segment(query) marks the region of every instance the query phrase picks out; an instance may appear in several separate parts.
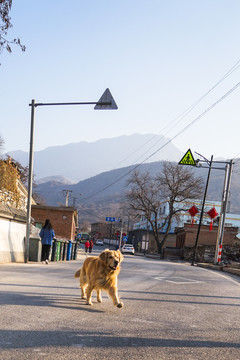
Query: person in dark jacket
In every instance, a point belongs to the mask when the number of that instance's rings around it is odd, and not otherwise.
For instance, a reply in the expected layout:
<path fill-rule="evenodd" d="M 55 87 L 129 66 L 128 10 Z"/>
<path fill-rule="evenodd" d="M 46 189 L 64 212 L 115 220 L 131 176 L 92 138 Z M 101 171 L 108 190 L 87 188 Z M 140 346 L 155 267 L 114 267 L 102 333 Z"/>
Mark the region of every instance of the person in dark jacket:
<path fill-rule="evenodd" d="M 50 250 L 52 243 L 53 238 L 55 237 L 55 233 L 53 229 L 49 219 L 46 219 L 45 223 L 40 232 L 39 235 L 41 239 L 42 247 L 42 263 L 48 264 L 49 260 L 49 256 Z"/>
<path fill-rule="evenodd" d="M 89 247 L 89 253 L 91 253 L 94 245 L 93 242 L 93 240 L 90 240 Z"/>

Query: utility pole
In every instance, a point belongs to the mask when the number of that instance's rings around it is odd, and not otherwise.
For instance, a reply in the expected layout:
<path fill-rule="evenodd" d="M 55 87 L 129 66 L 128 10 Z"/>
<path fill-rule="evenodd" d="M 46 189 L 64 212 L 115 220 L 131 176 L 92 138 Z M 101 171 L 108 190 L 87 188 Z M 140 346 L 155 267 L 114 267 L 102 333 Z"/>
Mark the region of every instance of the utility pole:
<path fill-rule="evenodd" d="M 68 207 L 69 195 L 70 192 L 71 194 L 72 190 L 63 190 L 64 197 L 65 195 L 66 197 L 65 206 Z"/>
<path fill-rule="evenodd" d="M 72 206 L 75 207 L 75 205 L 77 197 L 72 196 L 71 198 L 73 199 L 73 203 Z"/>
<path fill-rule="evenodd" d="M 220 263 L 221 257 L 223 239 L 224 231 L 225 218 L 226 214 L 229 195 L 233 164 L 233 160 L 227 161 L 213 161 L 213 154 L 210 161 L 200 154 L 196 152 L 194 152 L 205 160 L 200 159 L 194 160 L 193 156 L 190 149 L 189 149 L 182 159 L 180 160 L 179 165 L 188 165 L 195 166 L 203 168 L 208 168 L 208 174 L 205 191 L 203 202 L 202 209 L 199 222 L 195 245 L 194 252 L 191 265 L 193 266 L 195 262 L 200 231 L 202 219 L 204 211 L 204 206 L 207 193 L 208 184 L 211 170 L 214 169 L 220 170 L 224 170 L 224 167 L 214 167 L 211 165 L 217 163 L 221 164 L 225 164 L 225 175 L 223 191 L 220 218 L 219 223 L 217 240 L 215 256 L 215 263 Z M 209 166 L 202 166 L 202 163 L 207 163 Z"/>
<path fill-rule="evenodd" d="M 218 231 L 216 247 L 215 255 L 215 259 L 214 260 L 216 264 L 219 264 L 221 260 L 222 251 L 223 239 L 224 232 L 225 220 L 228 202 L 231 179 L 232 174 L 233 160 L 230 160 L 230 162 L 226 164 L 225 171 L 225 176 L 223 188 L 222 200 L 221 207 L 221 211 L 219 221 Z"/>
<path fill-rule="evenodd" d="M 202 220 L 204 212 L 204 208 L 207 194 L 209 181 L 211 172 L 213 159 L 213 154 L 209 163 L 209 168 L 208 173 L 205 190 L 202 206 L 200 217 L 197 234 L 196 238 L 194 251 L 191 265 L 194 266 L 195 261 L 196 257 L 197 249 L 199 238 L 200 231 L 202 222 Z"/>

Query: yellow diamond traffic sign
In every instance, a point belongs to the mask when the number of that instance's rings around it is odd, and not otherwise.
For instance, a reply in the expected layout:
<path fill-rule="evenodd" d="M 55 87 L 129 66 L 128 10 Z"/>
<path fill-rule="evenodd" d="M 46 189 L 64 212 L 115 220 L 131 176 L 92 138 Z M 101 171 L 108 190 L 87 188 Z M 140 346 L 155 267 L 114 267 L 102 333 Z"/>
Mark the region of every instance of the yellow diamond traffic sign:
<path fill-rule="evenodd" d="M 191 150 L 189 149 L 182 158 L 179 162 L 178 164 L 181 165 L 185 165 L 196 166 L 196 163 L 192 154 Z"/>

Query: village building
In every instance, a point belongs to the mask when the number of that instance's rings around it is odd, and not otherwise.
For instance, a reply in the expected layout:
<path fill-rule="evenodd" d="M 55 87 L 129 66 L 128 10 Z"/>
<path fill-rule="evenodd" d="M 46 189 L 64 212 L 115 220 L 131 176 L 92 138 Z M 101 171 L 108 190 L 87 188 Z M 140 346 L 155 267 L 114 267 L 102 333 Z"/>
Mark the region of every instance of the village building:
<path fill-rule="evenodd" d="M 6 160 L 0 160 L 0 240 L 0 263 L 13 262 L 24 262 L 24 252 L 25 246 L 24 241 L 26 233 L 27 201 L 28 193 L 27 189 L 20 179 L 20 173 L 15 163 L 9 158 Z M 33 198 L 31 200 L 32 205 L 37 204 Z M 31 231 L 34 233 L 35 228 L 31 226 Z"/>
<path fill-rule="evenodd" d="M 44 224 L 46 219 L 50 219 L 50 221 L 54 229 L 56 238 L 67 240 L 71 240 L 71 241 L 75 240 L 78 228 L 78 214 L 76 208 L 72 207 L 59 206 L 59 207 L 39 205 L 33 205 L 31 209 L 31 215 L 34 220 L 34 225 L 40 230 Z"/>
<path fill-rule="evenodd" d="M 195 199 L 197 200 L 188 200 L 181 204 L 181 208 L 187 209 L 181 211 L 176 218 L 173 219 L 167 240 L 164 246 L 164 252 L 166 257 L 169 252 L 176 252 L 178 256 L 184 257 L 186 259 L 190 258 L 192 250 L 183 252 L 184 249 L 193 249 L 195 245 L 196 234 L 196 230 L 198 227 L 202 205 L 202 201 Z M 209 259 L 213 257 L 216 248 L 218 225 L 219 215 L 221 211 L 221 202 L 213 201 L 206 201 L 202 221 L 199 242 L 199 246 L 211 246 L 211 252 L 208 247 L 207 251 L 212 253 Z M 129 233 L 129 241 L 134 245 L 135 249 L 142 252 L 157 253 L 157 245 L 153 235 L 149 221 L 142 215 L 138 222 L 134 223 L 133 228 Z M 239 246 L 240 242 L 237 237 L 240 227 L 240 215 L 227 212 L 225 219 L 225 224 L 223 244 L 234 248 Z M 166 231 L 166 226 L 162 228 L 161 227 L 169 213 L 168 201 L 164 201 L 159 209 L 158 218 L 160 237 L 160 242 Z M 194 205 L 198 211 L 193 217 L 188 210 Z M 207 214 L 213 208 L 217 216 L 213 219 Z"/>

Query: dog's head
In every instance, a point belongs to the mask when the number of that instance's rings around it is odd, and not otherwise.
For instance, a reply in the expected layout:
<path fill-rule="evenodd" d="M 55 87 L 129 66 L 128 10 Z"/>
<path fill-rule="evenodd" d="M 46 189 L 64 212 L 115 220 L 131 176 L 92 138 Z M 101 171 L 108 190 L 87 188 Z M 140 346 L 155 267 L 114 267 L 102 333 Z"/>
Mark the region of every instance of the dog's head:
<path fill-rule="evenodd" d="M 102 252 L 99 256 L 100 260 L 110 269 L 114 271 L 118 269 L 123 259 L 123 256 L 119 250 L 115 251 L 107 249 L 106 250 Z"/>

